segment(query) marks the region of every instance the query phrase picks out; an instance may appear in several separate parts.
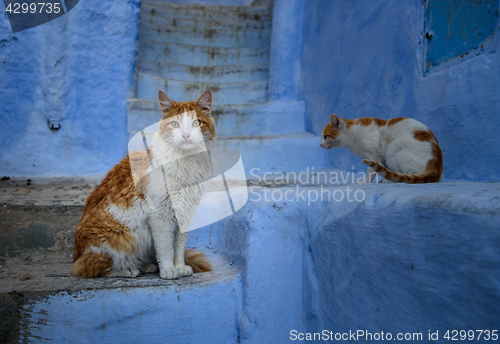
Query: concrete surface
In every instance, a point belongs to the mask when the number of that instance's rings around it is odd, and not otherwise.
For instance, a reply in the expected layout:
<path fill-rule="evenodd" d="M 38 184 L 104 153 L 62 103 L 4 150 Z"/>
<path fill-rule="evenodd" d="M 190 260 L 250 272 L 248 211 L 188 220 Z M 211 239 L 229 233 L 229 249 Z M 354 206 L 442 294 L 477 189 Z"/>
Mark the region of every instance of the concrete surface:
<path fill-rule="evenodd" d="M 82 212 L 85 200 L 96 185 L 93 181 L 60 180 L 52 183 L 33 181 L 19 180 L 0 181 L 0 343 L 7 343 L 47 341 L 81 343 L 95 342 L 120 343 L 126 340 L 137 340 L 146 336 L 149 342 L 157 343 L 194 341 L 220 343 L 237 342 L 238 334 L 235 310 L 239 307 L 241 286 L 239 270 L 229 261 L 219 254 L 212 242 L 212 233 L 202 236 L 192 233 L 188 246 L 200 249 L 206 253 L 212 265 L 213 271 L 171 281 L 160 279 L 158 273 L 144 275 L 137 278 L 104 278 L 88 280 L 71 277 L 69 271 L 72 260 L 74 233 Z"/>

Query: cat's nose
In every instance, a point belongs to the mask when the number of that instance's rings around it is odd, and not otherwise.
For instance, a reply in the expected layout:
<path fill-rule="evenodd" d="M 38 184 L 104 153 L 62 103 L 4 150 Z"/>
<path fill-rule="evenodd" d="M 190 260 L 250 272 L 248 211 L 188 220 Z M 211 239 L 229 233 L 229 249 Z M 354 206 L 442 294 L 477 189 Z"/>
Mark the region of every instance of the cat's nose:
<path fill-rule="evenodd" d="M 188 133 L 183 133 L 182 136 L 186 141 L 190 136 L 190 134 Z"/>

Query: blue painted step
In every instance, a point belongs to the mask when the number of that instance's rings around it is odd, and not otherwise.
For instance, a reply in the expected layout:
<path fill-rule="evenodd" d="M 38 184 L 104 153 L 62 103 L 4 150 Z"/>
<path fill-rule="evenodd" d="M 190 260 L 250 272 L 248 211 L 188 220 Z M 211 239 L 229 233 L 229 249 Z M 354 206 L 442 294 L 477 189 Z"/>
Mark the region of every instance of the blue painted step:
<path fill-rule="evenodd" d="M 201 47 L 181 44 L 145 41 L 140 41 L 139 45 L 138 60 L 175 63 L 196 66 L 234 65 L 255 64 L 269 63 L 269 56 L 270 48 L 229 48 L 207 47 Z"/>
<path fill-rule="evenodd" d="M 236 320 L 241 297 L 241 280 L 240 273 L 226 262 L 226 267 L 215 266 L 214 271 L 172 281 L 161 280 L 156 273 L 132 279 L 107 278 L 94 281 L 84 280 L 68 277 L 61 279 L 73 283 L 72 287 L 53 290 L 34 290 L 35 294 L 22 290 L 25 300 L 20 312 L 24 320 L 19 335 L 20 342 L 39 343 L 49 341 L 56 343 L 110 343 L 143 342 L 147 338 L 147 343 L 222 343 L 238 343 L 239 331 Z M 105 287 L 98 286 L 105 283 Z"/>
<path fill-rule="evenodd" d="M 159 1 L 152 1 L 143 1 L 141 8 L 141 12 L 152 16 L 159 15 L 180 18 L 191 18 L 215 20 L 243 21 L 244 20 L 266 21 L 271 19 L 267 8 L 256 6 L 209 6 L 182 4 L 176 4 Z"/>
<path fill-rule="evenodd" d="M 210 66 L 192 66 L 180 64 L 175 64 L 164 62 L 138 61 L 138 72 L 153 75 L 162 78 L 167 78 L 185 81 L 187 82 L 222 83 L 247 82 L 256 81 L 268 81 L 268 64 L 266 63 L 251 65 L 232 65 Z"/>
<path fill-rule="evenodd" d="M 151 75 L 139 73 L 137 83 L 137 97 L 144 99 L 157 99 L 159 90 L 163 91 L 172 99 L 185 99 L 196 100 L 205 90 L 210 89 L 213 91 L 213 103 L 222 105 L 233 104 L 257 103 L 266 101 L 267 97 L 267 81 L 217 84 L 213 83 L 186 82 L 178 80 L 159 78 Z"/>
<path fill-rule="evenodd" d="M 282 135 L 300 133 L 305 131 L 305 102 L 293 102 L 283 103 L 267 103 L 259 104 L 233 105 L 222 106 L 214 108 L 213 115 L 216 125 L 219 138 L 236 138 L 240 137 Z"/>
<path fill-rule="evenodd" d="M 321 138 L 310 133 L 304 132 L 296 134 L 284 135 L 239 137 L 229 138 L 218 138 L 217 145 L 222 148 L 230 148 L 239 151 L 248 177 L 250 173 L 253 169 L 255 174 L 263 174 L 266 172 L 295 172 L 304 171 L 308 168 L 324 169 L 328 161 L 328 151 L 320 147 Z"/>
<path fill-rule="evenodd" d="M 257 136 L 224 138 L 218 138 L 216 142 L 217 147 L 233 149 L 240 153 L 244 167 L 248 179 L 252 175 L 263 175 L 268 172 L 274 173 L 279 172 L 299 172 L 314 168 L 317 170 L 333 167 L 327 164 L 330 160 L 328 156 L 328 152 L 319 146 L 321 140 L 320 137 L 306 132 L 303 132 L 290 135 Z M 138 132 L 128 131 L 129 140 Z M 150 143 L 150 135 L 145 135 Z M 219 157 L 222 161 L 225 157 Z"/>
<path fill-rule="evenodd" d="M 305 102 L 292 102 L 290 103 L 271 103 L 236 105 L 214 106 L 212 114 L 216 123 L 217 132 L 219 139 L 226 138 L 233 138 L 254 136 L 256 137 L 291 134 L 301 133 L 305 131 Z M 157 122 L 162 118 L 157 100 L 135 99 L 129 99 L 127 103 L 128 113 L 128 121 L 127 126 L 129 131 L 132 135 L 141 130 Z"/>
<path fill-rule="evenodd" d="M 263 29 L 267 30 L 272 28 L 272 21 L 268 20 L 258 20 L 260 21 L 252 20 L 228 20 L 226 17 L 219 20 L 196 18 L 185 18 L 171 17 L 158 14 L 152 15 L 147 12 L 142 12 L 140 20 L 140 25 L 148 25 L 152 26 L 157 25 L 175 26 L 196 29 L 202 29 L 206 28 L 210 29 L 217 28 L 237 30 L 252 29 Z"/>
<path fill-rule="evenodd" d="M 215 47 L 238 48 L 261 48 L 270 46 L 270 30 L 247 29 L 243 30 L 205 28 L 201 29 L 187 28 L 172 26 L 159 26 L 141 25 L 139 39 L 146 41 L 151 41 L 200 46 Z"/>

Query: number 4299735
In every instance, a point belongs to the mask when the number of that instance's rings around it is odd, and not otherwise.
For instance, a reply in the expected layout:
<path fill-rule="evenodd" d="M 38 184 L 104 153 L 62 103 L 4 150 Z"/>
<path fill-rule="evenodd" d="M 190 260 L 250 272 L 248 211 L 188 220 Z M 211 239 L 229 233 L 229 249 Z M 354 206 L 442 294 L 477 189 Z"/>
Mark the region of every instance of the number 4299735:
<path fill-rule="evenodd" d="M 469 331 L 463 330 L 449 330 L 445 332 L 444 338 L 448 340 L 493 340 L 495 341 L 498 340 L 498 330 L 467 330 Z"/>
<path fill-rule="evenodd" d="M 47 2 L 49 3 L 9 3 L 5 11 L 12 14 L 31 13 L 43 13 L 41 12 L 50 13 L 56 13 L 54 14 L 60 13 L 61 10 L 60 3 L 53 3 Z"/>

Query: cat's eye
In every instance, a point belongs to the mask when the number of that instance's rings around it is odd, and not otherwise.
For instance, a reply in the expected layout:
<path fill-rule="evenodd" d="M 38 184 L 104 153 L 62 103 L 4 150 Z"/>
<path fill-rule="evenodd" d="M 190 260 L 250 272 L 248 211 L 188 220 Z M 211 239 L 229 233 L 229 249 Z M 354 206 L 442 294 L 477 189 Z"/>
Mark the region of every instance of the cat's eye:
<path fill-rule="evenodd" d="M 179 123 L 175 121 L 172 121 L 171 124 L 172 127 L 175 128 L 179 128 Z"/>
<path fill-rule="evenodd" d="M 202 107 L 201 110 L 207 112 L 210 110 L 208 107 Z"/>
<path fill-rule="evenodd" d="M 326 134 L 325 136 L 324 134 L 324 140 L 328 139 L 327 138 Z"/>
<path fill-rule="evenodd" d="M 199 120 L 194 120 L 192 124 L 194 128 L 195 127 L 199 127 L 201 123 Z"/>

